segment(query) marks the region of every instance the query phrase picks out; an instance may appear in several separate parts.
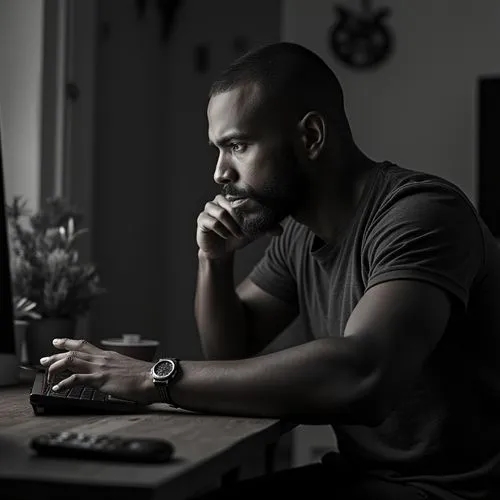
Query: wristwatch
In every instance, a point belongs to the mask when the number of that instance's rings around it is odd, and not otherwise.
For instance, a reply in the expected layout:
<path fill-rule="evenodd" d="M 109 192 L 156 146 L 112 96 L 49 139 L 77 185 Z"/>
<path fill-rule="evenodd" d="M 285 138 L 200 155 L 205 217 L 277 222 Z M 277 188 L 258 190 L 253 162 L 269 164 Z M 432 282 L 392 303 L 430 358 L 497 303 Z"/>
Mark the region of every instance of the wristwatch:
<path fill-rule="evenodd" d="M 159 393 L 162 400 L 171 406 L 178 408 L 178 406 L 173 401 L 170 395 L 169 386 L 170 383 L 179 376 L 180 370 L 179 359 L 175 358 L 160 358 L 153 366 L 151 369 L 151 374 L 153 382 Z"/>

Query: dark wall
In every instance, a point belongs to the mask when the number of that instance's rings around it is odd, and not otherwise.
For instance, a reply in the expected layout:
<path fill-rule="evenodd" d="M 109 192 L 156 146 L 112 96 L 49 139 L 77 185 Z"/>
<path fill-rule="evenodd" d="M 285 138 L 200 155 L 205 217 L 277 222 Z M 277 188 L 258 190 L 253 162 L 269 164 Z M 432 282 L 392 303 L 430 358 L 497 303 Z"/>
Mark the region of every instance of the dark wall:
<path fill-rule="evenodd" d="M 239 9 L 232 0 L 213 0 L 206 2 L 187 0 L 180 3 L 169 40 L 162 43 L 160 22 L 155 2 L 149 2 L 143 18 L 138 19 L 135 1 L 103 1 L 99 2 L 99 30 L 97 82 L 96 170 L 94 176 L 94 257 L 109 292 L 95 307 L 92 334 L 95 339 L 129 333 L 139 333 L 145 337 L 160 339 L 169 354 L 185 357 L 199 357 L 200 351 L 193 310 L 197 264 L 196 219 L 206 202 L 214 197 L 218 190 L 212 179 L 216 158 L 207 145 L 206 103 L 209 86 L 218 73 L 246 48 L 280 39 L 280 1 L 252 0 L 251 9 Z M 268 240 L 260 240 L 239 253 L 236 266 L 236 280 L 240 280 L 262 254 Z"/>

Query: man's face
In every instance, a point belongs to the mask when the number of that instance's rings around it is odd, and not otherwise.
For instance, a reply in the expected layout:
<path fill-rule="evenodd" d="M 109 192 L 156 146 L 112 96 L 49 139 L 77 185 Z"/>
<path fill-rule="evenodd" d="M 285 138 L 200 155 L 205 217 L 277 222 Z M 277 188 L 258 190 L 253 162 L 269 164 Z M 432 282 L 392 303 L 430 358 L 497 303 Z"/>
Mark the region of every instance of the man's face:
<path fill-rule="evenodd" d="M 271 229 L 287 216 L 296 213 L 305 187 L 305 179 L 294 152 L 292 132 L 283 119 L 265 103 L 260 90 L 256 85 L 246 85 L 214 96 L 210 100 L 208 107 L 209 142 L 218 148 L 218 158 L 214 176 L 215 181 L 222 186 L 222 193 L 230 201 L 233 197 L 232 205 L 243 232 L 249 236 L 253 236 Z"/>

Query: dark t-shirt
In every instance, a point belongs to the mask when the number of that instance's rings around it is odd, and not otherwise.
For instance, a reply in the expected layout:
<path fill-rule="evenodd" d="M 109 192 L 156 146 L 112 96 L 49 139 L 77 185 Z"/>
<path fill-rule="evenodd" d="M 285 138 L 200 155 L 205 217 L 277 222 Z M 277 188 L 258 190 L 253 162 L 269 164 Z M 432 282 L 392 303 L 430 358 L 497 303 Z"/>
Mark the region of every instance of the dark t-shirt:
<path fill-rule="evenodd" d="M 453 302 L 451 316 L 442 339 L 426 361 L 420 374 L 384 422 L 375 427 L 333 424 L 340 452 L 361 467 L 392 480 L 413 483 L 443 499 L 500 499 L 500 253 L 497 243 L 464 193 L 456 186 L 441 177 L 406 169 L 385 161 L 371 171 L 350 229 L 336 245 L 323 244 L 309 229 L 290 218 L 285 221 L 283 234 L 272 239 L 263 258 L 251 272 L 250 277 L 255 284 L 278 298 L 299 307 L 308 339 L 342 335 L 350 315 L 365 291 L 381 282 L 397 279 L 412 279 L 428 282 L 447 291 Z"/>

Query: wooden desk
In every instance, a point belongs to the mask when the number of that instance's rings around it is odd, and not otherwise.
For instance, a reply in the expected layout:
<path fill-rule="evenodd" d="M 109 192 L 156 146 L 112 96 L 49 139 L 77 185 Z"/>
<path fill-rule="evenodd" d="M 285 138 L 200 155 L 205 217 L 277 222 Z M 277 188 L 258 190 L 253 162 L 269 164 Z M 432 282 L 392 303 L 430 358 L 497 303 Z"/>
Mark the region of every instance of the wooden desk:
<path fill-rule="evenodd" d="M 262 464 L 268 472 L 272 467 L 271 453 L 283 433 L 292 430 L 293 425 L 274 420 L 200 415 L 170 409 L 164 405 L 152 405 L 147 413 L 135 415 L 85 416 L 35 416 L 28 400 L 30 385 L 24 384 L 18 387 L 0 388 L 0 499 L 5 500 L 26 500 L 34 498 L 38 500 L 78 499 L 93 500 L 112 496 L 124 500 L 158 499 L 173 500 L 189 498 L 225 481 L 237 478 L 240 469 L 250 462 Z M 119 463 L 73 459 L 45 458 L 36 456 L 29 447 L 29 441 L 33 436 L 50 431 L 65 431 L 114 434 L 137 437 L 159 437 L 169 439 L 177 449 L 173 460 L 162 465 Z"/>

